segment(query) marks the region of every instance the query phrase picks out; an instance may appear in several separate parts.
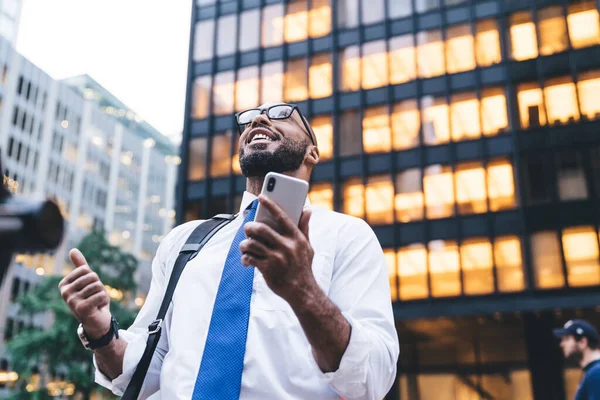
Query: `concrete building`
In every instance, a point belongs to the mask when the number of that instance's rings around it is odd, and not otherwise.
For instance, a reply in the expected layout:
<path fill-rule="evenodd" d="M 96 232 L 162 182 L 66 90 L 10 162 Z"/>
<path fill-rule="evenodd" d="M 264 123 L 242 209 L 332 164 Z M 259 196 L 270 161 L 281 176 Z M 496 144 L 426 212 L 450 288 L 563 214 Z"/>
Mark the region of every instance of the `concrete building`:
<path fill-rule="evenodd" d="M 16 47 L 17 36 L 22 7 L 23 3 L 22 0 L 0 0 L 0 35 L 10 42 L 13 47 Z"/>

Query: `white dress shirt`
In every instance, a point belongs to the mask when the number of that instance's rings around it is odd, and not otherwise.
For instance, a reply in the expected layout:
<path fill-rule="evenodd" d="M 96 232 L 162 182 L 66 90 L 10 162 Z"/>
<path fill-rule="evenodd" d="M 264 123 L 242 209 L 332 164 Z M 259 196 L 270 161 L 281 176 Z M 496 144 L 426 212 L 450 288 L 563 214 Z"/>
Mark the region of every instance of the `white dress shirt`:
<path fill-rule="evenodd" d="M 342 214 L 310 206 L 313 212 L 309 225 L 309 240 L 314 249 L 312 271 L 320 287 L 341 311 L 352 327 L 350 340 L 337 371 L 324 374 L 316 363 L 309 343 L 294 312 L 286 301 L 271 291 L 259 270 L 255 269 L 240 399 L 364 399 L 381 400 L 389 390 L 395 378 L 399 347 L 392 311 L 387 268 L 381 247 L 372 229 L 362 220 Z M 238 217 L 218 232 L 184 269 L 163 326 L 163 333 L 147 374 L 140 398 L 145 398 L 160 390 L 161 399 L 191 399 L 202 357 L 221 274 L 232 241 L 243 221 L 243 212 L 256 197 L 245 192 Z M 153 277 L 147 299 L 133 325 L 119 334 L 128 342 L 123 363 L 123 373 L 112 382 L 97 369 L 96 382 L 119 395 L 123 394 L 144 351 L 148 325 L 156 318 L 173 265 L 180 249 L 201 221 L 193 221 L 174 228 L 162 242 L 152 263 Z"/>

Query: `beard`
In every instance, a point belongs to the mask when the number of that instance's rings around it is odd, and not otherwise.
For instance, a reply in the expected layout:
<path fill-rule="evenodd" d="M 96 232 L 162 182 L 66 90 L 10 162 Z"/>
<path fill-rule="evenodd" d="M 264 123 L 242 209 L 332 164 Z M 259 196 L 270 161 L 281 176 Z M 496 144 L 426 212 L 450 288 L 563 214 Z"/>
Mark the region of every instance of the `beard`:
<path fill-rule="evenodd" d="M 299 142 L 295 142 L 288 138 L 283 137 L 280 144 L 276 150 L 272 152 L 264 151 L 269 144 L 257 144 L 253 145 L 254 152 L 246 155 L 244 149 L 240 149 L 240 157 L 239 159 L 241 171 L 245 177 L 264 177 L 267 173 L 272 172 L 282 173 L 297 170 L 303 163 L 308 145 L 308 141 Z"/>

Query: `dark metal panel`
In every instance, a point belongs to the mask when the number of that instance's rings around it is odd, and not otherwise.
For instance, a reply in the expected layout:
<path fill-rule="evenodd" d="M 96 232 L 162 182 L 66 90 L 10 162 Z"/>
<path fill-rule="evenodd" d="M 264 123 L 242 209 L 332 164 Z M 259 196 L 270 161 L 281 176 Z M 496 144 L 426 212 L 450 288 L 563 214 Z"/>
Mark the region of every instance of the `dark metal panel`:
<path fill-rule="evenodd" d="M 238 193 L 245 191 L 246 187 L 246 178 L 242 175 L 235 177 L 234 188 L 235 186 L 235 191 Z"/>
<path fill-rule="evenodd" d="M 481 70 L 481 81 L 483 85 L 501 84 L 507 81 L 507 71 L 505 66 L 499 66 L 494 66 L 487 68 Z"/>
<path fill-rule="evenodd" d="M 430 147 L 425 149 L 425 157 L 424 161 L 426 165 L 437 164 L 448 164 L 450 161 L 450 145 L 441 145 L 439 146 Z"/>
<path fill-rule="evenodd" d="M 281 60 L 283 57 L 283 49 L 282 45 L 277 47 L 269 48 L 263 50 L 263 61 L 266 62 Z"/>
<path fill-rule="evenodd" d="M 417 97 L 417 82 L 413 81 L 405 84 L 397 85 L 393 87 L 393 91 L 394 99 L 397 100 L 413 99 L 413 98 Z"/>
<path fill-rule="evenodd" d="M 440 28 L 442 24 L 441 16 L 439 12 L 434 12 L 427 14 L 418 16 L 418 26 L 417 24 L 419 30 L 428 30 L 436 28 Z"/>
<path fill-rule="evenodd" d="M 393 231 L 394 229 L 392 225 L 385 226 L 376 226 L 372 227 L 380 243 L 383 248 L 394 247 L 394 242 Z"/>
<path fill-rule="evenodd" d="M 360 102 L 360 93 L 344 93 L 340 95 L 339 100 L 339 105 L 340 109 L 345 110 L 345 109 L 356 108 L 359 106 Z"/>
<path fill-rule="evenodd" d="M 217 179 L 213 179 L 211 182 L 211 195 L 215 196 L 224 195 L 228 195 L 229 193 L 230 186 L 230 182 L 229 178 L 219 178 Z"/>
<path fill-rule="evenodd" d="M 197 76 L 203 75 L 207 75 L 212 73 L 212 61 L 206 61 L 204 62 L 196 63 L 194 66 L 194 75 Z"/>
<path fill-rule="evenodd" d="M 468 6 L 464 6 L 466 7 L 454 8 L 446 11 L 446 22 L 449 24 L 454 24 L 468 21 L 470 16 L 470 11 Z"/>
<path fill-rule="evenodd" d="M 204 120 L 196 121 L 192 120 L 191 123 L 191 135 L 192 137 L 203 136 L 207 136 L 209 132 L 210 126 L 209 120 Z"/>
<path fill-rule="evenodd" d="M 400 223 L 396 225 L 396 236 L 398 239 L 398 244 L 401 246 L 407 245 L 415 243 L 426 243 L 426 222 L 420 222 L 414 223 L 404 224 Z"/>
<path fill-rule="evenodd" d="M 446 81 L 445 77 L 439 77 L 427 79 L 422 81 L 422 95 L 439 95 L 445 92 L 446 85 Z"/>
<path fill-rule="evenodd" d="M 474 71 L 464 72 L 459 74 L 455 74 L 450 76 L 450 84 L 451 90 L 463 90 L 469 88 L 474 88 L 476 84 L 476 79 Z"/>
<path fill-rule="evenodd" d="M 364 41 L 370 41 L 380 39 L 382 39 L 386 37 L 385 29 L 385 25 L 381 24 L 378 24 L 373 26 L 369 26 L 364 29 Z"/>
<path fill-rule="evenodd" d="M 476 216 L 464 217 L 459 220 L 460 222 L 462 233 L 464 237 L 469 237 L 486 236 L 486 237 L 490 235 L 489 226 L 487 222 L 487 217 L 484 215 L 478 215 Z"/>
<path fill-rule="evenodd" d="M 391 25 L 391 34 L 394 36 L 400 35 L 407 34 L 412 32 L 414 27 L 414 21 L 409 18 L 401 20 L 392 22 Z"/>
<path fill-rule="evenodd" d="M 225 3 L 221 2 L 220 5 L 220 13 L 221 15 L 230 14 L 237 12 L 237 8 L 238 2 L 236 1 L 232 1 Z"/>
<path fill-rule="evenodd" d="M 560 209 L 557 213 L 560 221 L 560 226 L 592 225 L 596 225 L 597 223 L 595 215 L 598 205 L 591 201 L 575 201 L 571 202 L 558 204 Z"/>
<path fill-rule="evenodd" d="M 313 52 L 329 52 L 333 51 L 333 39 L 331 35 L 330 35 L 323 37 L 312 40 L 312 46 Z"/>
<path fill-rule="evenodd" d="M 572 52 L 572 57 L 573 63 L 577 70 L 581 70 L 600 67 L 600 47 L 596 46 L 588 49 L 583 49 L 576 51 Z"/>
<path fill-rule="evenodd" d="M 392 160 L 391 153 L 383 154 L 372 155 L 367 157 L 367 163 L 369 174 L 381 173 L 385 173 L 389 171 Z"/>
<path fill-rule="evenodd" d="M 260 0 L 242 0 L 242 8 L 246 10 L 249 9 L 260 7 Z"/>
<path fill-rule="evenodd" d="M 353 29 L 348 31 L 340 32 L 338 36 L 338 47 L 349 47 L 347 46 L 358 44 L 360 40 L 359 37 L 359 32 L 357 29 Z"/>
<path fill-rule="evenodd" d="M 513 150 L 513 146 L 512 137 L 508 135 L 500 135 L 502 136 L 493 137 L 486 140 L 486 145 L 487 153 L 491 156 L 496 156 L 501 155 L 512 154 Z"/>
<path fill-rule="evenodd" d="M 420 153 L 419 149 L 411 149 L 413 150 L 408 150 L 396 153 L 394 156 L 394 160 L 398 169 L 405 169 L 418 167 L 420 164 Z"/>
<path fill-rule="evenodd" d="M 493 16 L 497 15 L 500 11 L 499 1 L 488 1 L 490 2 L 479 3 L 475 5 L 475 14 L 477 18 L 481 18 Z"/>
<path fill-rule="evenodd" d="M 304 114 L 308 114 L 308 107 L 309 102 L 306 100 L 304 101 L 300 101 L 295 103 L 300 109 L 300 111 Z"/>
<path fill-rule="evenodd" d="M 491 214 L 492 218 L 492 224 L 494 231 L 494 235 L 496 236 L 512 234 L 517 234 L 521 233 L 522 222 L 520 214 L 518 211 L 505 211 Z"/>
<path fill-rule="evenodd" d="M 228 130 L 232 128 L 234 122 L 233 121 L 233 117 L 230 115 L 226 115 L 224 116 L 216 117 L 214 121 L 214 128 L 216 132 Z"/>
<path fill-rule="evenodd" d="M 452 218 L 451 219 L 435 220 L 429 220 L 429 228 L 430 240 L 455 240 L 458 235 L 458 224 L 456 219 Z"/>
<path fill-rule="evenodd" d="M 314 115 L 329 113 L 333 112 L 334 102 L 332 97 L 321 99 L 311 101 L 311 113 Z"/>
<path fill-rule="evenodd" d="M 225 71 L 234 69 L 235 65 L 235 56 L 226 56 L 228 57 L 221 58 L 217 60 L 217 71 L 222 72 L 220 71 Z"/>
<path fill-rule="evenodd" d="M 388 102 L 387 98 L 388 92 L 387 94 L 388 88 L 384 87 L 370 90 L 365 92 L 366 96 L 365 97 L 365 106 L 369 106 L 387 103 Z"/>
<path fill-rule="evenodd" d="M 255 65 L 259 63 L 259 58 L 260 54 L 258 50 L 254 51 L 253 51 L 246 53 L 241 54 L 240 59 L 240 66 L 243 67 L 248 66 Z"/>
<path fill-rule="evenodd" d="M 289 58 L 290 57 L 295 57 L 306 56 L 308 53 L 308 44 L 307 40 L 302 42 L 294 43 L 288 45 L 287 49 Z"/>
<path fill-rule="evenodd" d="M 456 157 L 457 161 L 473 160 L 481 157 L 481 151 L 480 140 L 476 141 L 462 142 L 456 144 Z"/>
<path fill-rule="evenodd" d="M 340 163 L 340 173 L 341 177 L 346 178 L 358 176 L 361 176 L 362 169 L 362 165 L 360 157 L 356 157 L 351 159 L 342 159 Z"/>
<path fill-rule="evenodd" d="M 197 19 L 200 20 L 210 19 L 215 17 L 217 13 L 216 6 L 204 6 L 200 7 L 197 7 Z"/>
<path fill-rule="evenodd" d="M 554 76 L 563 75 L 569 74 L 571 69 L 569 55 L 570 54 L 564 53 L 544 57 L 539 59 L 539 73 L 546 78 Z"/>
<path fill-rule="evenodd" d="M 205 189 L 206 183 L 205 181 L 201 181 L 199 182 L 188 182 L 187 188 L 186 199 L 189 200 L 199 199 L 204 197 L 205 195 Z"/>
<path fill-rule="evenodd" d="M 536 59 L 519 62 L 513 62 L 508 65 L 508 69 L 509 79 L 514 82 L 518 82 L 531 81 L 537 80 Z"/>
<path fill-rule="evenodd" d="M 334 166 L 332 161 L 323 162 L 318 164 L 313 173 L 312 178 L 315 181 L 331 181 L 334 176 Z"/>

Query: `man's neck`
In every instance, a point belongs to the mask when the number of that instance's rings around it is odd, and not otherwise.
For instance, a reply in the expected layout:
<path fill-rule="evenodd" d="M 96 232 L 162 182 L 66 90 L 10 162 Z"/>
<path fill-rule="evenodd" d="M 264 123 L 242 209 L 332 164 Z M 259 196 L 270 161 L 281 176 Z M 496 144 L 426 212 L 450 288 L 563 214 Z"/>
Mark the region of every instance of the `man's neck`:
<path fill-rule="evenodd" d="M 600 350 L 596 349 L 594 350 L 590 350 L 583 353 L 583 356 L 580 363 L 581 368 L 584 368 L 594 361 L 600 360 Z"/>
<path fill-rule="evenodd" d="M 250 177 L 246 179 L 246 191 L 256 196 L 258 196 L 261 192 L 264 181 L 264 177 Z M 297 172 L 299 171 L 295 171 L 291 172 L 287 172 L 281 173 L 285 175 L 302 179 L 302 175 Z"/>

